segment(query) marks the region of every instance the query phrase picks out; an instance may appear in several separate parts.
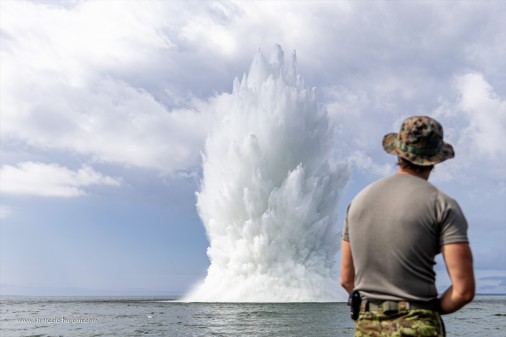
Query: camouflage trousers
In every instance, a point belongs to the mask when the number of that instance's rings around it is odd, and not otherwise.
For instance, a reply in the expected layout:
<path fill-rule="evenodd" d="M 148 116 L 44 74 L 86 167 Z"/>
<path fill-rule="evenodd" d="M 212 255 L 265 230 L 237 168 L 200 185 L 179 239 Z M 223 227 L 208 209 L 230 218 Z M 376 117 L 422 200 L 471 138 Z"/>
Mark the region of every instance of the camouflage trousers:
<path fill-rule="evenodd" d="M 398 313 L 388 315 L 378 311 L 369 312 L 371 311 L 361 312 L 358 319 L 355 323 L 355 332 L 354 337 L 426 337 L 430 336 L 437 337 L 444 337 L 445 335 L 443 323 L 439 313 L 429 310 L 415 309 L 417 310 L 407 310 L 396 312 Z"/>

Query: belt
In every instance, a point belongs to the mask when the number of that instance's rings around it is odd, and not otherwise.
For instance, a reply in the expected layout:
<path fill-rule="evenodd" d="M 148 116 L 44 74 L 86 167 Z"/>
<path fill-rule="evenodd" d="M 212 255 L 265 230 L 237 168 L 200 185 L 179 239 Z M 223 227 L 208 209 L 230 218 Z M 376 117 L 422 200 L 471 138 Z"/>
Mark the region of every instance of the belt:
<path fill-rule="evenodd" d="M 417 309 L 437 311 L 438 307 L 438 301 L 436 300 L 431 301 L 427 302 L 419 302 L 397 301 L 372 301 L 366 300 L 362 302 L 361 308 L 361 312 L 370 311 L 377 311 L 382 312 L 386 314 L 396 313 L 400 311 L 416 310 Z"/>

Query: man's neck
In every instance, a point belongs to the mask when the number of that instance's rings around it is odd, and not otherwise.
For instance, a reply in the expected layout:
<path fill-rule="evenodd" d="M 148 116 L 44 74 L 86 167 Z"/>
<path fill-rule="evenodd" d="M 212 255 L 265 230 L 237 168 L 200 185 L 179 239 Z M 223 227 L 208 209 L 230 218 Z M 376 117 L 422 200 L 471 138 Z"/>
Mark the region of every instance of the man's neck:
<path fill-rule="evenodd" d="M 430 170 L 423 172 L 419 172 L 411 170 L 404 168 L 401 167 L 397 172 L 397 174 L 406 174 L 415 176 L 421 178 L 425 180 L 428 180 L 431 172 Z"/>

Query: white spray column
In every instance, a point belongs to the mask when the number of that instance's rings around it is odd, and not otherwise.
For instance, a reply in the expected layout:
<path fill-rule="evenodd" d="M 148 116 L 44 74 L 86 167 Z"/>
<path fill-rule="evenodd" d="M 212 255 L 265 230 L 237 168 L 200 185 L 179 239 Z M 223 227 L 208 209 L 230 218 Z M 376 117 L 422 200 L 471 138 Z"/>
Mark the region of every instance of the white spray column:
<path fill-rule="evenodd" d="M 207 139 L 203 163 L 203 178 L 200 190 L 197 194 L 197 208 L 206 230 L 209 241 L 208 255 L 211 262 L 206 279 L 185 297 L 185 301 L 214 302 L 285 302 L 338 301 L 340 295 L 336 261 L 336 256 L 340 243 L 337 219 L 337 203 L 349 177 L 348 165 L 336 165 L 329 162 L 335 138 L 334 127 L 325 110 L 318 109 L 314 89 L 309 90 L 297 73 L 295 54 L 288 65 L 284 65 L 284 55 L 281 47 L 277 46 L 269 62 L 259 50 L 253 61 L 247 75 L 235 80 L 232 94 L 223 96 L 217 106 L 220 122 Z"/>

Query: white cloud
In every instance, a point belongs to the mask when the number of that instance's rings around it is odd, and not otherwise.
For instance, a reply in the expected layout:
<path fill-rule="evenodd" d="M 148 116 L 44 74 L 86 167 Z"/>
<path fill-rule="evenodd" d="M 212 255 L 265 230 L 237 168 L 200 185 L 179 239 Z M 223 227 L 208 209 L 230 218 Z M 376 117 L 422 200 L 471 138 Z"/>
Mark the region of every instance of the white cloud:
<path fill-rule="evenodd" d="M 456 157 L 444 164 L 449 168 L 446 173 L 436 171 L 438 178 L 447 181 L 458 180 L 464 182 L 481 185 L 487 180 L 495 181 L 493 189 L 497 189 L 496 193 L 500 194 L 506 178 L 506 149 L 504 145 L 506 141 L 506 98 L 499 96 L 482 73 L 472 72 L 458 76 L 452 81 L 456 96 L 455 101 L 451 101 L 449 97 L 441 102 L 439 106 L 434 110 L 433 115 L 443 124 L 445 131 L 445 138 L 455 147 Z"/>
<path fill-rule="evenodd" d="M 74 171 L 56 164 L 48 164 L 33 162 L 24 162 L 15 166 L 5 165 L 0 168 L 0 192 L 7 194 L 22 195 L 28 195 L 46 197 L 75 197 L 87 194 L 84 188 L 93 185 L 120 186 L 121 179 L 103 175 L 92 168 L 88 166 L 84 165 L 78 170 Z"/>
<path fill-rule="evenodd" d="M 457 78 L 457 87 L 462 96 L 456 108 L 464 113 L 470 124 L 462 131 L 461 141 L 472 151 L 474 155 L 491 159 L 500 159 L 504 160 L 506 157 L 506 98 L 497 96 L 493 89 L 480 73 L 469 73 Z"/>
<path fill-rule="evenodd" d="M 206 104 L 195 99 L 186 100 L 178 94 L 177 81 L 186 79 L 185 74 L 170 75 L 182 67 L 171 58 L 174 47 L 167 34 L 162 33 L 173 23 L 159 14 L 169 11 L 173 19 L 177 17 L 168 2 L 153 2 L 146 6 L 133 2 L 84 2 L 68 9 L 25 2 L 2 3 L 3 16 L 2 29 L 2 65 L 1 86 L 2 136 L 6 139 L 20 140 L 41 149 L 63 149 L 89 156 L 93 160 L 154 169 L 162 173 L 169 173 L 194 167 L 200 163 L 200 150 L 212 119 L 206 112 Z M 151 76 L 164 70 L 168 73 L 161 79 L 144 78 L 144 83 L 136 83 L 130 74 L 136 72 L 135 78 L 143 78 L 137 73 L 144 70 Z M 166 83 L 169 78 L 177 88 L 158 88 L 157 82 Z M 178 105 L 182 103 L 190 108 L 169 109 L 166 104 Z M 163 63 L 156 59 L 165 52 Z M 150 93 L 143 84 L 153 87 Z"/>
<path fill-rule="evenodd" d="M 36 147 L 68 150 L 91 156 L 94 160 L 155 169 L 165 173 L 194 166 L 199 163 L 199 152 L 210 121 L 208 115 L 188 108 L 169 111 L 144 90 L 137 90 L 125 83 L 109 79 L 105 79 L 96 83 L 93 89 L 76 90 L 53 83 L 32 87 L 30 104 L 20 94 L 15 101 L 6 101 L 3 110 L 3 132 L 5 136 L 23 140 Z M 199 103 L 203 108 L 206 103 Z"/>
<path fill-rule="evenodd" d="M 362 172 L 366 172 L 370 174 L 382 177 L 393 173 L 395 169 L 394 164 L 378 164 L 370 157 L 365 153 L 361 151 L 356 151 L 349 155 L 348 159 L 352 164 L 355 168 L 361 170 Z"/>
<path fill-rule="evenodd" d="M 8 206 L 4 205 L 0 205 L 0 220 L 8 218 L 11 214 L 11 208 Z"/>
<path fill-rule="evenodd" d="M 381 145 L 381 139 L 387 132 L 396 132 L 404 119 L 410 115 L 421 114 L 433 116 L 441 122 L 445 130 L 445 139 L 453 145 L 456 151 L 456 158 L 439 165 L 433 176 L 436 181 L 462 181 L 468 184 L 476 184 L 484 178 L 499 181 L 506 179 L 506 123 L 506 99 L 498 94 L 482 73 L 472 72 L 457 76 L 452 76 L 446 80 L 446 90 L 440 93 L 433 93 L 431 100 L 423 102 L 424 95 L 417 97 L 411 97 L 412 91 L 402 86 L 411 84 L 395 77 L 385 79 L 383 86 L 379 85 L 381 80 L 373 78 L 359 88 L 340 86 L 325 87 L 321 90 L 323 99 L 330 115 L 337 120 L 340 128 L 339 139 L 336 156 L 341 157 L 349 157 L 357 169 L 378 176 L 384 175 L 392 165 L 380 164 L 389 159 L 392 164 L 396 159 L 385 154 Z M 504 186 L 499 183 L 497 187 Z"/>
<path fill-rule="evenodd" d="M 164 174 L 195 168 L 199 163 L 203 142 L 213 122 L 212 107 L 202 102 L 216 91 L 229 90 L 233 77 L 243 74 L 256 48 L 268 48 L 278 42 L 287 50 L 296 49 L 303 60 L 301 73 L 324 91 L 327 86 L 336 99 L 325 102 L 347 128 L 356 127 L 351 148 L 370 149 L 377 145 L 377 139 L 393 126 L 390 121 L 428 108 L 438 95 L 446 95 L 445 78 L 466 61 L 470 67 L 481 66 L 489 60 L 488 48 L 504 53 L 500 38 L 487 38 L 468 27 L 481 27 L 480 31 L 495 31 L 500 20 L 490 20 L 489 14 L 495 10 L 493 5 L 451 4 L 428 2 L 412 4 L 301 1 L 297 2 L 208 2 L 150 1 L 148 6 L 144 3 L 128 1 L 85 1 L 64 7 L 61 3 L 39 4 L 22 1 L 2 2 L 1 101 L 3 136 L 22 141 L 43 149 L 63 149 L 89 156 L 94 160 L 155 169 Z M 488 69 L 487 78 L 494 76 L 496 67 L 482 67 Z M 503 58 L 494 55 L 495 64 Z"/>
<path fill-rule="evenodd" d="M 122 4 L 118 2 L 80 2 L 70 8 L 38 4 L 26 1 L 2 2 L 2 22 L 5 55 L 14 55 L 18 62 L 29 67 L 29 71 L 40 71 L 48 75 L 52 74 L 73 87 L 83 85 L 94 76 L 97 70 L 106 68 L 119 68 L 130 65 L 149 56 L 144 51 L 160 48 L 172 48 L 172 43 L 157 29 L 163 19 L 158 13 L 161 3 L 153 2 L 147 7 L 135 2 Z M 23 20 L 19 20 L 19 14 L 23 14 Z"/>

